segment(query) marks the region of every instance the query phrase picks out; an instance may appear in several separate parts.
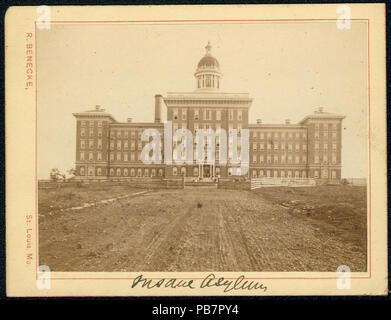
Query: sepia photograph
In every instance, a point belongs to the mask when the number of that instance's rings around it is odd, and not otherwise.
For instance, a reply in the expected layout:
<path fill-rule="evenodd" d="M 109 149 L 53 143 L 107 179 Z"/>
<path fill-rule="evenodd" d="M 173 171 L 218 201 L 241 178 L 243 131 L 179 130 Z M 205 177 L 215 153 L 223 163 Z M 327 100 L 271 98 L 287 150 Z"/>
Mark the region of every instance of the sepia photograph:
<path fill-rule="evenodd" d="M 367 117 L 367 22 L 352 22 L 349 30 L 339 29 L 335 22 L 291 22 L 252 22 L 185 24 L 54 24 L 48 29 L 37 30 L 38 106 L 38 176 L 39 260 L 53 271 L 334 271 L 340 266 L 348 266 L 353 272 L 365 272 L 367 268 L 367 157 L 366 125 Z M 157 133 L 159 144 L 152 147 L 153 132 Z M 146 161 L 143 150 L 152 161 Z"/>
<path fill-rule="evenodd" d="M 327 5 L 161 6 L 52 7 L 48 6 L 10 8 L 6 14 L 7 232 L 7 278 L 10 295 L 47 296 L 323 295 L 387 294 L 387 200 L 384 6 L 380 4 L 331 4 Z"/>

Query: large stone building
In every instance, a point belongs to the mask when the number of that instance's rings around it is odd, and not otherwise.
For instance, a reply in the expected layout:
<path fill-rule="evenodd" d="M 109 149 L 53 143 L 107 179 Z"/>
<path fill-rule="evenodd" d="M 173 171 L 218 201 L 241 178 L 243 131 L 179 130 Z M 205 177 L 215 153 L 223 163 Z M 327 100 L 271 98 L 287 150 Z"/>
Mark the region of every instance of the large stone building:
<path fill-rule="evenodd" d="M 226 177 L 232 175 L 235 165 L 219 163 L 219 139 L 216 144 L 216 162 L 212 164 L 197 164 L 195 160 L 192 164 L 164 164 L 164 149 L 161 156 L 162 164 L 144 164 L 141 158 L 141 151 L 146 143 L 141 140 L 142 131 L 153 128 L 158 130 L 163 138 L 164 123 L 162 117 L 162 109 L 165 105 L 167 109 L 167 120 L 172 121 L 173 132 L 182 128 L 189 129 L 195 137 L 197 129 L 229 130 L 236 129 L 240 135 L 241 129 L 249 129 L 249 168 L 246 177 L 289 177 L 296 178 L 341 179 L 341 131 L 343 116 L 325 112 L 320 108 L 312 114 L 307 116 L 297 124 L 292 124 L 287 120 L 282 124 L 263 124 L 260 119 L 254 124 L 249 124 L 249 110 L 253 99 L 246 93 L 228 93 L 221 90 L 222 75 L 219 62 L 211 53 L 211 47 L 208 42 L 205 55 L 199 62 L 194 75 L 196 79 L 196 89 L 191 92 L 169 93 L 165 96 L 155 95 L 155 120 L 150 123 L 134 123 L 130 117 L 127 122 L 118 122 L 108 113 L 98 106 L 92 110 L 74 114 L 77 121 L 76 144 L 76 178 L 81 179 L 101 180 L 114 179 L 126 179 L 138 177 L 175 177 L 200 178 Z"/>

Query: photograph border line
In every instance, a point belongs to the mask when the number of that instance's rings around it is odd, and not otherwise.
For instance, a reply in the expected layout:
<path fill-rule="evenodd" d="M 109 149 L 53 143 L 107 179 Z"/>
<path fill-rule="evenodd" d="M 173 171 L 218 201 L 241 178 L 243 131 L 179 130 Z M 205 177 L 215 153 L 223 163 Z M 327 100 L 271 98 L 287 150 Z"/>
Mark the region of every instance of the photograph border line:
<path fill-rule="evenodd" d="M 50 24 L 80 24 L 131 23 L 160 23 L 164 24 L 169 23 L 181 23 L 192 24 L 198 22 L 206 23 L 215 22 L 223 23 L 232 22 L 312 22 L 319 22 L 326 21 L 330 22 L 340 20 L 335 19 L 236 19 L 225 19 L 187 20 L 131 20 L 127 21 L 123 20 L 91 21 L 64 21 L 56 20 L 50 21 Z M 351 21 L 367 21 L 367 69 L 368 105 L 368 137 L 369 141 L 368 148 L 368 207 L 368 224 L 367 228 L 368 232 L 368 239 L 367 250 L 369 257 L 367 259 L 369 276 L 362 277 L 360 276 L 352 276 L 351 279 L 371 279 L 372 274 L 371 253 L 371 134 L 370 111 L 371 104 L 370 87 L 370 19 L 354 19 L 348 19 Z M 37 167 L 37 99 L 38 87 L 37 76 L 38 72 L 37 59 L 38 50 L 37 43 L 37 21 L 35 21 L 35 76 L 35 212 L 36 228 L 35 233 L 36 255 L 36 268 L 35 270 L 36 280 L 38 280 L 38 264 L 39 256 L 38 233 L 38 190 Z M 340 279 L 336 276 L 334 277 L 245 277 L 245 279 L 258 279 L 291 280 L 308 279 L 312 280 L 329 279 Z M 77 278 L 51 277 L 51 280 L 133 280 L 136 278 L 99 278 Z M 179 280 L 201 280 L 205 278 L 175 278 Z M 147 278 L 145 279 L 158 280 L 163 278 Z M 237 278 L 224 278 L 228 280 L 233 280 Z"/>

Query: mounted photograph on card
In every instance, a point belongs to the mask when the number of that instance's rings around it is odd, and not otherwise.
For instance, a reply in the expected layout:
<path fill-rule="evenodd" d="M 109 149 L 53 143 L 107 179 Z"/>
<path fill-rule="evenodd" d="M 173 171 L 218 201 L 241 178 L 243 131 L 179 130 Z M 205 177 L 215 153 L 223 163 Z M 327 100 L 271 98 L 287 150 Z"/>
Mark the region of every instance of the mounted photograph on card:
<path fill-rule="evenodd" d="M 384 4 L 333 4 L 329 5 L 254 6 L 66 7 L 11 7 L 6 15 L 7 285 L 9 296 L 102 296 L 259 295 L 332 295 L 387 294 L 387 226 Z"/>

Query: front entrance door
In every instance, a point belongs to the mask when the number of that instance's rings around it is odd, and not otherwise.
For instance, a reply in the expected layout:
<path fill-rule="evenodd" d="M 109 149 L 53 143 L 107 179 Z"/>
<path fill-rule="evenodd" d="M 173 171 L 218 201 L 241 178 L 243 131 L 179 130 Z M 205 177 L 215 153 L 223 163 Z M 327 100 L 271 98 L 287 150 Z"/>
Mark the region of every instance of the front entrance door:
<path fill-rule="evenodd" d="M 211 176 L 211 166 L 209 165 L 203 165 L 203 177 L 206 178 L 210 178 Z"/>

